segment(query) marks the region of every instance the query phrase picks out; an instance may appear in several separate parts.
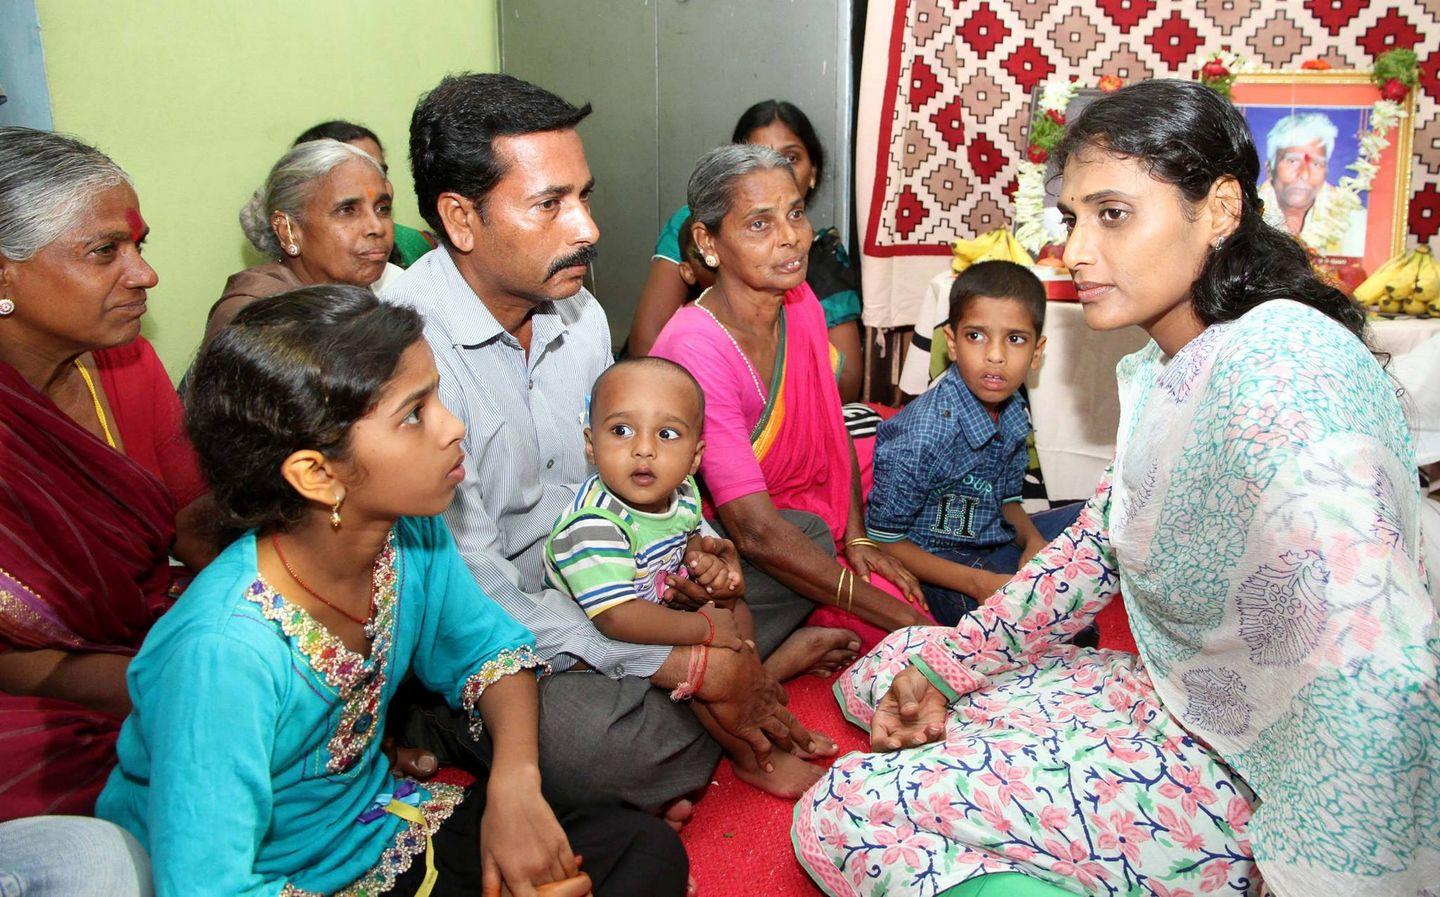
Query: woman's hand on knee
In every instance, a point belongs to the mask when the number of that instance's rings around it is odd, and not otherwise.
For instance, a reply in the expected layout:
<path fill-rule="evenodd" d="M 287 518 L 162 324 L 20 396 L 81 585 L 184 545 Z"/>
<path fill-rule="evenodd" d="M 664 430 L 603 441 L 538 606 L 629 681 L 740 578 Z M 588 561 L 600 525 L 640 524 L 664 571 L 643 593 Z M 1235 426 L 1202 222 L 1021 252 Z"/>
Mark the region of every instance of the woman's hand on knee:
<path fill-rule="evenodd" d="M 870 545 L 860 544 L 851 544 L 846 547 L 845 556 L 856 573 L 870 583 L 871 573 L 877 573 L 895 585 L 904 597 L 917 607 L 928 611 L 918 579 L 898 560 L 881 550 Z"/>
<path fill-rule="evenodd" d="M 917 746 L 940 740 L 944 737 L 947 712 L 945 696 L 915 666 L 909 666 L 895 677 L 890 688 L 875 709 L 871 722 L 871 746 L 874 751 L 890 751 Z"/>

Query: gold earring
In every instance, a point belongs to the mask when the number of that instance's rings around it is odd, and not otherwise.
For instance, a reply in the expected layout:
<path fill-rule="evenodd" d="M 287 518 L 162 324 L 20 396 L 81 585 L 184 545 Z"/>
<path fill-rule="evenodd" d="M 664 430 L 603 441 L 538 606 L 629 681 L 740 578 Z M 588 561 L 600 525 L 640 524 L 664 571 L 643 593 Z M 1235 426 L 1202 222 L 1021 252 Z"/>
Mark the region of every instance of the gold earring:
<path fill-rule="evenodd" d="M 286 233 L 289 242 L 287 249 L 289 255 L 294 256 L 298 255 L 299 251 L 299 247 L 294 238 L 293 231 L 288 214 L 284 218 Z"/>
<path fill-rule="evenodd" d="M 344 498 L 337 496 L 330 515 L 329 520 L 332 529 L 338 531 L 342 526 L 341 507 Z"/>

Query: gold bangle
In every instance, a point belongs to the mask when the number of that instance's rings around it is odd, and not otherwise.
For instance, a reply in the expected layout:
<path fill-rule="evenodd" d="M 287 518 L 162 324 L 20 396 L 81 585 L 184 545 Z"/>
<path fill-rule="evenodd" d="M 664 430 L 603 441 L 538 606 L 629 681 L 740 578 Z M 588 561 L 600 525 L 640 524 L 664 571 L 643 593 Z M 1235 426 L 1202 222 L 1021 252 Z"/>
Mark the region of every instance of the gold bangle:
<path fill-rule="evenodd" d="M 846 613 L 853 613 L 853 590 L 855 575 L 853 571 L 850 571 L 847 592 L 847 604 Z"/>
<path fill-rule="evenodd" d="M 838 609 L 842 608 L 842 594 L 846 589 L 847 580 L 852 583 L 851 589 L 853 586 L 853 572 L 841 565 L 839 581 L 838 580 L 835 598 L 835 605 Z"/>
<path fill-rule="evenodd" d="M 868 546 L 878 548 L 880 547 L 877 542 L 867 537 L 857 537 L 846 541 L 847 548 L 859 545 Z"/>

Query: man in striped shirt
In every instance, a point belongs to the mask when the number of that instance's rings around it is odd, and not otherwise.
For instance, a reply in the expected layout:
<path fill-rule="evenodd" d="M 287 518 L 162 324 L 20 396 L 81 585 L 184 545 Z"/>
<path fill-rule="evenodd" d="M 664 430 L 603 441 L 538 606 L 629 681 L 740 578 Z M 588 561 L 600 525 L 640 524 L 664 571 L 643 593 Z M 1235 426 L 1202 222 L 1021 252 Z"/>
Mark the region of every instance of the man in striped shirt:
<path fill-rule="evenodd" d="M 670 703 L 666 693 L 685 678 L 690 648 L 616 642 L 599 633 L 572 598 L 543 584 L 543 547 L 551 528 L 589 472 L 582 443 L 590 387 L 612 360 L 609 329 L 603 309 L 582 284 L 599 233 L 588 210 L 593 182 L 576 127 L 589 112 L 525 82 L 501 74 L 448 77 L 418 104 L 411 125 L 412 168 L 422 215 L 443 241 L 385 290 L 385 299 L 420 309 L 440 374 L 440 397 L 465 424 L 466 478 L 445 516 L 465 560 L 484 591 L 536 635 L 538 649 L 558 673 L 541 681 L 541 766 L 547 797 L 573 803 L 613 796 L 641 807 L 660 807 L 706 784 L 721 751 L 687 709 Z M 699 698 L 728 732 L 746 740 L 765 764 L 771 748 L 763 729 L 816 746 L 783 707 L 783 691 L 750 650 L 713 652 Z M 757 633 L 761 649 L 771 648 L 803 621 L 810 603 L 775 586 L 768 609 L 774 633 Z M 443 706 L 411 718 L 431 738 L 448 739 L 483 762 L 484 745 L 468 741 L 462 721 L 443 733 Z M 679 579 L 680 600 L 703 604 L 704 589 Z M 752 608 L 761 616 L 752 584 Z"/>

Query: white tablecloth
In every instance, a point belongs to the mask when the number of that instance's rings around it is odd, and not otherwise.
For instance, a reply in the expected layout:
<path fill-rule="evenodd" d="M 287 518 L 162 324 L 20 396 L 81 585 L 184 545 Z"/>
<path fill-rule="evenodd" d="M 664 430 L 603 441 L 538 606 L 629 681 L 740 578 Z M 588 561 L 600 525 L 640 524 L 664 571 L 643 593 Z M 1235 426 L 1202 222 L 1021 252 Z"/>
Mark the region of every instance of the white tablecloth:
<path fill-rule="evenodd" d="M 1028 382 L 1037 451 L 1050 500 L 1088 498 L 1112 457 L 1119 416 L 1118 389 L 1114 370 L 1120 358 L 1146 345 L 1149 337 L 1137 326 L 1109 332 L 1092 331 L 1084 323 L 1081 307 L 1075 302 L 1049 302 L 1044 327 L 1047 343 L 1041 369 L 1031 374 Z M 1394 319 L 1373 322 L 1375 349 L 1391 354 L 1397 361 L 1440 332 L 1440 320 Z M 950 274 L 936 276 L 930 283 L 915 331 L 922 336 L 930 334 L 947 317 Z M 912 346 L 901 372 L 901 389 L 916 395 L 928 386 L 929 359 Z M 1440 421 L 1433 427 L 1419 421 L 1417 429 L 1440 429 Z M 1421 393 L 1415 384 L 1406 384 L 1412 393 Z"/>

